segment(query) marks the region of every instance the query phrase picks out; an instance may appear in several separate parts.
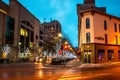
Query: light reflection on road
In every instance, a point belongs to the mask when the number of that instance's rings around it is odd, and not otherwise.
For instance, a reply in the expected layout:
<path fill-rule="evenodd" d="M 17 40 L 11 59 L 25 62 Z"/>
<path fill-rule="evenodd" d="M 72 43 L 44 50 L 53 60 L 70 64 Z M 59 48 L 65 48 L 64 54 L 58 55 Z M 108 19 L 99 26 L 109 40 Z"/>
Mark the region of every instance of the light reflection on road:
<path fill-rule="evenodd" d="M 17 63 L 19 64 L 15 63 L 17 64 L 0 64 L 0 80 L 5 80 L 3 79 L 8 80 L 26 80 L 24 79 L 33 80 L 46 80 L 51 79 L 56 77 L 60 77 L 63 73 L 65 71 L 69 69 L 70 68 L 61 68 L 64 66 L 60 67 L 59 66 L 55 67 L 57 66 L 49 67 L 44 67 L 43 64 L 39 63 Z"/>
<path fill-rule="evenodd" d="M 26 63 L 22 64 L 0 64 L 0 80 L 27 80 L 25 79 L 32 80 L 120 80 L 120 65 L 115 67 L 105 67 L 89 68 L 85 68 L 75 67 L 59 66 L 55 65 L 57 66 L 48 66 L 44 67 L 42 64 L 36 63 Z"/>
<path fill-rule="evenodd" d="M 119 76 L 120 72 L 120 67 L 110 67 L 112 68 L 109 67 L 107 68 L 88 68 L 81 70 L 83 69 L 72 69 L 67 71 L 66 74 L 62 75 L 60 79 L 59 77 L 59 80 L 120 80 L 120 74 Z"/>

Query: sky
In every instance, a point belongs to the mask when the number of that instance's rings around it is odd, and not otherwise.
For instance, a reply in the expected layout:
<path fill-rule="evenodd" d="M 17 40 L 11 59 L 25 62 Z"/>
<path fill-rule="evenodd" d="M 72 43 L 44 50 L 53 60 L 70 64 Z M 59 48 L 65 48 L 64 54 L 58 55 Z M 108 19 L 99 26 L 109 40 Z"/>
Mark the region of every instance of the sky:
<path fill-rule="evenodd" d="M 78 47 L 78 19 L 77 15 L 76 4 L 83 4 L 83 0 L 17 0 L 25 7 L 36 17 L 41 21 L 39 22 L 43 22 L 45 17 L 45 21 L 49 22 L 51 18 L 53 20 L 57 20 L 61 23 L 62 27 L 62 32 L 66 33 L 69 37 L 73 46 L 76 47 Z M 115 16 L 120 17 L 120 0 L 96 0 L 96 6 L 99 7 L 106 7 L 107 11 L 107 13 Z M 8 3 L 8 0 L 2 0 L 7 3 Z"/>

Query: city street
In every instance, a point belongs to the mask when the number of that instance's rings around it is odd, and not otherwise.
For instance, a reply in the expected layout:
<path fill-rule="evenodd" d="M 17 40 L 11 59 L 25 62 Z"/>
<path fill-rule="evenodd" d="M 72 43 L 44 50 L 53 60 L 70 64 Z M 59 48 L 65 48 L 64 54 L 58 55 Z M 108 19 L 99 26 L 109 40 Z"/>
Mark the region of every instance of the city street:
<path fill-rule="evenodd" d="M 120 72 L 120 64 L 96 64 L 98 65 L 92 64 L 87 64 L 80 66 L 69 70 L 65 73 L 67 74 L 62 75 L 62 77 L 58 80 L 120 80 L 120 74 L 119 76 Z"/>
<path fill-rule="evenodd" d="M 42 64 L 38 63 L 13 63 L 11 64 L 0 64 L 0 80 L 120 80 L 119 77 L 120 79 L 120 64 L 91 64 L 75 65 L 77 66 L 69 65 L 64 66 L 62 65 L 49 65 L 43 66 Z"/>
<path fill-rule="evenodd" d="M 49 65 L 45 67 L 40 63 L 14 63 L 12 64 L 0 64 L 0 80 L 27 80 L 25 79 L 30 80 L 54 80 L 51 78 L 56 78 L 56 79 L 63 75 L 66 71 L 67 70 L 70 68 L 62 66 L 61 67 L 57 66 L 49 66 Z"/>

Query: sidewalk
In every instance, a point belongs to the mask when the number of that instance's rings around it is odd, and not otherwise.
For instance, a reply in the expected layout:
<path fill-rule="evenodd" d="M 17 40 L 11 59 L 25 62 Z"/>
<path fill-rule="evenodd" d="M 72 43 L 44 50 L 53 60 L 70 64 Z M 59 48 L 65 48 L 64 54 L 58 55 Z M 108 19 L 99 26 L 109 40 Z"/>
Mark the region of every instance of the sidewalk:
<path fill-rule="evenodd" d="M 120 65 L 120 62 L 110 62 L 106 63 L 99 63 L 95 64 L 91 63 L 82 64 L 78 67 L 80 68 L 84 68 L 93 67 L 105 67 L 112 66 L 116 66 Z"/>
<path fill-rule="evenodd" d="M 43 66 L 48 67 L 55 67 L 53 66 L 60 67 L 60 66 L 63 67 L 61 66 L 65 67 L 74 67 L 83 68 L 87 68 L 92 67 L 90 68 L 94 67 L 92 68 L 97 67 L 102 67 L 115 66 L 120 65 L 120 62 L 115 62 L 101 63 L 96 63 L 98 64 L 90 63 L 83 63 L 85 64 L 81 63 L 82 62 L 77 59 L 73 59 L 75 60 L 72 60 L 65 64 L 65 66 L 63 64 L 59 65 L 55 65 L 47 64 Z"/>
<path fill-rule="evenodd" d="M 82 68 L 85 67 L 83 68 L 92 67 L 105 67 L 112 66 L 116 66 L 120 65 L 120 62 L 114 62 L 102 63 L 95 63 L 97 64 L 93 63 L 84 63 L 84 64 L 79 61 L 78 59 L 75 59 L 71 61 L 66 64 L 67 65 L 72 65 L 80 67 L 78 68 Z"/>

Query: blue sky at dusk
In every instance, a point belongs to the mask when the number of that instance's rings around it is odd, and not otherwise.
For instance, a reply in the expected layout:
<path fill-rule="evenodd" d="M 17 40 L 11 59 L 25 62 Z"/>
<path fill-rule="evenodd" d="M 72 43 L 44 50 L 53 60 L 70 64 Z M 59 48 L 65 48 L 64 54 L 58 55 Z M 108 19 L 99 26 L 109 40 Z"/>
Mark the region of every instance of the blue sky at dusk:
<path fill-rule="evenodd" d="M 62 32 L 65 32 L 69 37 L 73 45 L 73 46 L 77 47 L 78 45 L 78 21 L 77 17 L 76 4 L 82 4 L 83 2 L 83 0 L 17 0 L 25 7 L 35 16 L 36 16 L 42 23 L 45 17 L 46 21 L 50 21 L 50 18 L 52 18 L 52 20 L 57 19 L 55 20 L 59 20 L 62 26 Z M 106 7 L 107 11 L 108 14 L 112 14 L 112 15 L 120 17 L 120 0 L 96 0 L 96 6 L 101 7 Z M 3 1 L 8 3 L 8 0 L 3 0 Z"/>

